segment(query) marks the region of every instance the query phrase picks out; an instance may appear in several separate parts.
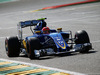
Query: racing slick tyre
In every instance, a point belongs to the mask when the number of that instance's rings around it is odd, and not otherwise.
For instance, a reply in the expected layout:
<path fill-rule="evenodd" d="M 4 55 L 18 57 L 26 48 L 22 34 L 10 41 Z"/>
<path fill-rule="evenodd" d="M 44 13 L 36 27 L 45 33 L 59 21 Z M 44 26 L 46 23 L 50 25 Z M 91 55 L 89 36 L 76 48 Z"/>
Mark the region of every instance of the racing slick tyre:
<path fill-rule="evenodd" d="M 81 31 L 77 31 L 75 34 L 75 44 L 79 44 L 90 43 L 90 40 L 88 34 L 85 30 L 79 30 Z M 80 51 L 80 53 L 87 53 L 91 47 L 92 46 L 86 46 L 88 47 L 84 47 L 83 50 Z"/>
<path fill-rule="evenodd" d="M 6 53 L 8 56 L 9 57 L 18 57 L 20 53 L 20 47 L 21 45 L 17 37 L 9 37 L 5 39 L 5 45 Z"/>
<path fill-rule="evenodd" d="M 35 52 L 34 50 L 36 50 L 40 49 L 40 43 L 39 39 L 34 37 L 35 38 L 30 38 L 27 42 L 27 47 L 28 57 L 31 59 L 36 59 Z"/>

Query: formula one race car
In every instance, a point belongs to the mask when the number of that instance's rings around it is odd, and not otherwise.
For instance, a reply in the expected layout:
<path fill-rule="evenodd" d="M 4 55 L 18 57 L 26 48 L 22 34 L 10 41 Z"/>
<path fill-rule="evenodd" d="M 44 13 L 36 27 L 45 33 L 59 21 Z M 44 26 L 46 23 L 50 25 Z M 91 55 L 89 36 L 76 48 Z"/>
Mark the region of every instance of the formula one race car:
<path fill-rule="evenodd" d="M 5 40 L 5 44 L 6 52 L 8 57 L 15 57 L 19 56 L 20 53 L 24 53 L 26 55 L 31 59 L 39 58 L 39 57 L 55 54 L 57 54 L 70 52 L 74 52 L 87 53 L 91 48 L 92 50 L 92 43 L 91 45 L 89 37 L 86 31 L 84 30 L 77 31 L 74 38 L 72 38 L 72 32 L 70 31 L 65 31 L 67 32 L 62 31 L 62 28 L 58 28 L 57 30 L 51 29 L 49 29 L 46 25 L 45 19 L 47 18 L 41 18 L 41 19 L 25 21 L 22 22 L 22 21 L 17 25 L 18 27 L 18 36 L 12 37 L 7 37 Z M 31 30 L 33 35 L 32 36 L 28 36 L 23 39 L 22 32 L 22 28 L 26 28 L 24 27 L 30 27 L 30 31 Z M 44 33 L 44 29 L 45 31 L 46 32 L 47 29 L 48 33 L 45 33 Z M 31 27 L 34 26 L 34 29 Z"/>

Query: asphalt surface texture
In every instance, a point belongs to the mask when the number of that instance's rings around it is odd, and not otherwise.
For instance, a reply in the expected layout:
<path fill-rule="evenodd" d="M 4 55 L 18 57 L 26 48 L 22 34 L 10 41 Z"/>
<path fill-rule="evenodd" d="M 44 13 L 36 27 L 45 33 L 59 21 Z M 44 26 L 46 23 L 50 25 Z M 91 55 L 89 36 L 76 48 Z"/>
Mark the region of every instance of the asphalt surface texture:
<path fill-rule="evenodd" d="M 61 69 L 70 71 L 82 73 L 90 75 L 100 75 L 100 2 L 96 2 L 92 3 L 84 4 L 69 6 L 55 9 L 45 10 L 34 12 L 32 12 L 32 11 L 43 8 L 44 7 L 51 6 L 55 5 L 64 4 L 81 1 L 85 1 L 83 0 L 19 0 L 17 1 L 10 2 L 6 3 L 0 3 L 0 58 L 5 59 L 7 59 L 19 61 L 26 62 L 39 65 Z M 73 34 L 73 38 L 75 33 L 75 32 L 79 30 L 85 30 L 88 32 L 91 42 L 93 46 L 94 50 L 89 51 L 89 53 L 83 54 L 77 53 L 79 52 L 74 53 L 57 55 L 44 57 L 39 60 L 31 60 L 27 57 L 26 56 L 22 56 L 11 58 L 7 57 L 5 49 L 5 38 L 9 36 L 16 36 L 17 34 L 17 25 L 19 21 L 22 21 L 36 19 L 41 18 L 43 17 L 47 17 L 47 20 L 46 20 L 48 27 L 50 27 L 52 29 L 56 29 L 60 27 L 62 27 L 63 31 L 71 30 Z M 24 33 L 23 31 L 24 36 L 31 35 L 31 34 L 28 29 L 24 29 Z"/>

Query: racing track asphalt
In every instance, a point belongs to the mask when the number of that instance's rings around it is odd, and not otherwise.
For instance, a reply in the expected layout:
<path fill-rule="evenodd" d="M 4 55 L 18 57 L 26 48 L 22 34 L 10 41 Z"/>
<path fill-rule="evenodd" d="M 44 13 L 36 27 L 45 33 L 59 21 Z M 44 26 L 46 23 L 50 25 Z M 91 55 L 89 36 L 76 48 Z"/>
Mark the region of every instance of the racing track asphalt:
<path fill-rule="evenodd" d="M 19 1 L 0 4 L 0 58 L 13 60 L 25 62 L 34 64 L 41 65 L 49 67 L 52 67 L 65 70 L 73 71 L 87 74 L 92 75 L 99 75 L 100 73 L 100 2 L 91 3 L 87 4 L 78 5 L 74 6 L 64 7 L 63 8 L 47 10 L 35 12 L 31 12 L 31 11 L 43 8 L 44 7 L 52 6 L 62 4 L 76 2 L 81 1 L 85 1 L 83 0 L 61 0 L 63 1 L 59 0 L 21 0 Z M 52 56 L 45 57 L 40 60 L 31 60 L 28 58 L 24 56 L 22 56 L 14 58 L 8 58 L 5 53 L 4 41 L 6 36 L 12 36 L 17 35 L 17 27 L 16 27 L 18 22 L 24 20 L 28 20 L 40 18 L 42 17 L 47 17 L 48 19 L 46 20 L 50 28 L 54 28 L 55 29 L 59 27 L 62 27 L 64 31 L 69 30 L 71 30 L 73 33 L 73 37 L 74 35 L 74 34 L 77 30 L 86 30 L 88 33 L 90 37 L 90 39 L 93 44 L 93 46 L 94 50 L 91 50 L 89 53 L 85 54 L 76 53 L 60 55 Z M 30 33 L 28 29 L 24 29 L 24 36 L 29 35 Z"/>

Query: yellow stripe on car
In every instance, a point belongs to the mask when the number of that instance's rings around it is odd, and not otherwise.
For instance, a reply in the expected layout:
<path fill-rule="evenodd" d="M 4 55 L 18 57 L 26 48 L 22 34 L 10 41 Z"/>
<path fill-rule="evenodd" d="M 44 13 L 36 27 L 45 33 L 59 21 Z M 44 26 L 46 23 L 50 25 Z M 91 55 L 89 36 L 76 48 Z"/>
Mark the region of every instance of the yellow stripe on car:
<path fill-rule="evenodd" d="M 64 47 L 60 45 L 56 40 L 56 43 L 63 49 L 67 48 L 66 47 L 64 40 L 63 39 Z"/>
<path fill-rule="evenodd" d="M 26 43 L 24 39 L 23 41 L 23 45 L 26 50 Z"/>

